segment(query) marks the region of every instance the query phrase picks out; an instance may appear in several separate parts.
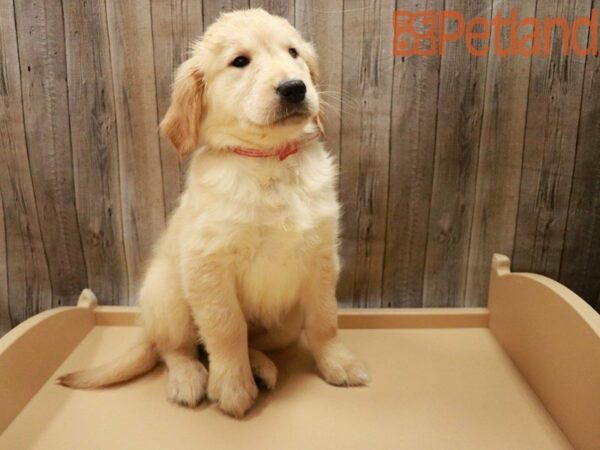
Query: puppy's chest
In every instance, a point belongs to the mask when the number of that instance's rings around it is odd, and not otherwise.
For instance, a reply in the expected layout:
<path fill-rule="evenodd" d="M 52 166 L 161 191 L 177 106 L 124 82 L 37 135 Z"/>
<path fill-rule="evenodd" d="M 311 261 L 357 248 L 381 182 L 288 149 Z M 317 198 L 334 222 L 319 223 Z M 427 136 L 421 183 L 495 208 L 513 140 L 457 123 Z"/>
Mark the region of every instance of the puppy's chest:
<path fill-rule="evenodd" d="M 281 314 L 292 307 L 299 295 L 299 291 L 308 269 L 307 262 L 314 248 L 319 223 L 325 218 L 318 212 L 323 210 L 318 204 L 323 201 L 318 196 L 297 183 L 272 178 L 264 181 L 258 203 L 253 205 L 253 220 L 245 224 L 244 240 L 237 257 L 238 291 L 243 310 L 250 319 L 267 325 L 276 321 Z"/>

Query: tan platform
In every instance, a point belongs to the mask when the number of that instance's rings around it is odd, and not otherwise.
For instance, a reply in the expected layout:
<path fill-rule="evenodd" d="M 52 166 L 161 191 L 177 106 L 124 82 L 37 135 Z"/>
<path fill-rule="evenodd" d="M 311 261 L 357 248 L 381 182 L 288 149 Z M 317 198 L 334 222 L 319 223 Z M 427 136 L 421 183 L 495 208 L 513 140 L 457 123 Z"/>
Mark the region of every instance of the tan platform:
<path fill-rule="evenodd" d="M 207 403 L 192 411 L 171 404 L 165 399 L 166 373 L 162 367 L 131 383 L 99 391 L 74 391 L 54 384 L 55 375 L 107 361 L 133 342 L 140 329 L 135 324 L 137 309 L 122 307 L 96 307 L 93 302 L 82 301 L 78 307 L 51 310 L 31 318 L 0 339 L 0 449 L 14 449 L 380 449 L 600 449 L 600 316 L 568 289 L 547 278 L 530 274 L 510 274 L 508 258 L 494 257 L 488 309 L 464 309 L 340 311 L 340 325 L 345 342 L 360 355 L 370 369 L 372 384 L 365 388 L 338 388 L 327 385 L 316 373 L 312 360 L 303 345 L 272 355 L 281 373 L 276 391 L 261 394 L 254 408 L 243 421 L 232 420 Z"/>

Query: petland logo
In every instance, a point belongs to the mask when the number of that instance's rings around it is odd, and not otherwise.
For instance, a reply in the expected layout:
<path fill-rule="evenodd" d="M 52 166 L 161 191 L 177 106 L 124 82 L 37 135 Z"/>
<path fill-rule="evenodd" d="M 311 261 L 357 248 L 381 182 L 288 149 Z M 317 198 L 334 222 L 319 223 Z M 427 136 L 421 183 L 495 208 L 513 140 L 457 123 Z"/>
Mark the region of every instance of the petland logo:
<path fill-rule="evenodd" d="M 533 17 L 519 18 L 517 9 L 513 8 L 507 17 L 500 12 L 491 19 L 484 17 L 475 17 L 468 21 L 460 11 L 438 11 L 432 10 L 416 12 L 400 10 L 394 12 L 394 56 L 428 56 L 445 55 L 448 43 L 464 39 L 467 51 L 474 56 L 487 56 L 492 50 L 499 56 L 516 56 L 551 55 L 553 34 L 560 33 L 563 55 L 568 55 L 570 51 L 579 56 L 598 56 L 598 43 L 599 23 L 597 10 L 593 8 L 591 17 L 576 17 L 571 25 L 565 17 L 548 17 L 541 19 Z M 508 43 L 502 38 L 508 38 Z"/>

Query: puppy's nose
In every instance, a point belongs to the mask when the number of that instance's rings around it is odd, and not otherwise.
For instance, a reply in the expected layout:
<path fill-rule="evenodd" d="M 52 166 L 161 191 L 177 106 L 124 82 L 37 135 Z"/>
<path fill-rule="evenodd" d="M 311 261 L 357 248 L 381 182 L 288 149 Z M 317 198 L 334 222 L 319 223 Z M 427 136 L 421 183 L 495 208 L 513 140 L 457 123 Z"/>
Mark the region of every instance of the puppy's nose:
<path fill-rule="evenodd" d="M 302 80 L 298 79 L 292 79 L 280 83 L 276 90 L 282 100 L 291 103 L 298 103 L 302 102 L 305 98 L 306 92 L 306 85 Z"/>

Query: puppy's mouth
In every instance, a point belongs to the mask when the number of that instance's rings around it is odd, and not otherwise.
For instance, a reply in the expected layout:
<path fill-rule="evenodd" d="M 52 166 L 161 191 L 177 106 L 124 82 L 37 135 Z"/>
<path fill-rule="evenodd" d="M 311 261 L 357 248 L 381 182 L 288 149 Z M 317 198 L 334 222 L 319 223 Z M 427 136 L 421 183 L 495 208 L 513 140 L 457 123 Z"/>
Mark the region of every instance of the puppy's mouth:
<path fill-rule="evenodd" d="M 293 107 L 285 106 L 280 108 L 275 115 L 275 119 L 270 124 L 274 126 L 279 125 L 287 125 L 296 124 L 304 121 L 310 117 L 311 113 L 306 105 L 301 105 Z"/>

